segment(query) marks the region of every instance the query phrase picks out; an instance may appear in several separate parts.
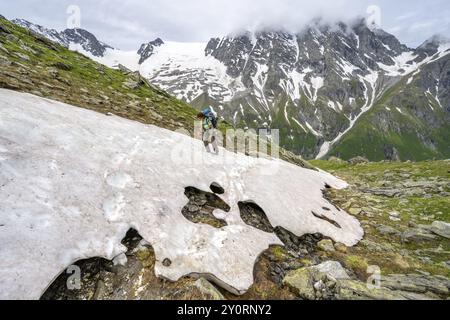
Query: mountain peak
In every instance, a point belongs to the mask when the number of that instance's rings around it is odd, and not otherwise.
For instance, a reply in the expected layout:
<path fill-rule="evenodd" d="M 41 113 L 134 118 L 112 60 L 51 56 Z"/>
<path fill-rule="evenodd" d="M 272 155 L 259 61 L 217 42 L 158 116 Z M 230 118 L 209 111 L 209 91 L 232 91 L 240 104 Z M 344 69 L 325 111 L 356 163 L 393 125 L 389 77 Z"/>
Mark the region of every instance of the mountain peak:
<path fill-rule="evenodd" d="M 446 44 L 450 43 L 450 38 L 440 34 L 435 34 L 424 42 L 421 46 L 426 45 L 432 44 L 437 45 Z"/>
<path fill-rule="evenodd" d="M 57 30 L 44 27 L 40 25 L 36 24 L 24 19 L 15 19 L 11 22 L 17 25 L 27 29 L 35 33 L 43 36 L 68 48 L 68 44 L 63 38 Z"/>
<path fill-rule="evenodd" d="M 153 41 L 149 43 L 153 45 L 156 46 L 160 46 L 164 44 L 164 41 L 160 38 L 159 37 L 157 38 Z"/>
<path fill-rule="evenodd" d="M 416 49 L 420 52 L 423 52 L 430 56 L 435 54 L 439 51 L 441 51 L 441 48 L 444 46 L 448 47 L 450 44 L 450 40 L 448 37 L 441 35 L 436 34 L 428 39 Z"/>
<path fill-rule="evenodd" d="M 80 45 L 83 50 L 97 57 L 103 57 L 107 49 L 112 47 L 98 40 L 93 34 L 86 30 L 81 28 L 65 29 L 64 31 L 60 32 L 54 29 L 46 28 L 24 19 L 14 19 L 12 22 L 33 32 L 41 35 L 67 48 L 74 45 Z"/>
<path fill-rule="evenodd" d="M 147 43 L 142 44 L 137 52 L 140 56 L 139 64 L 141 64 L 145 62 L 148 58 L 153 55 L 155 47 L 159 47 L 163 45 L 164 45 L 164 41 L 160 38 L 156 38 L 156 39 Z"/>
<path fill-rule="evenodd" d="M 78 28 L 71 29 L 66 29 L 61 33 L 64 37 L 69 43 L 73 43 L 81 45 L 84 50 L 92 54 L 97 57 L 103 56 L 108 48 L 112 49 L 112 47 L 104 43 L 99 41 L 93 34 L 88 31 L 84 29 Z"/>

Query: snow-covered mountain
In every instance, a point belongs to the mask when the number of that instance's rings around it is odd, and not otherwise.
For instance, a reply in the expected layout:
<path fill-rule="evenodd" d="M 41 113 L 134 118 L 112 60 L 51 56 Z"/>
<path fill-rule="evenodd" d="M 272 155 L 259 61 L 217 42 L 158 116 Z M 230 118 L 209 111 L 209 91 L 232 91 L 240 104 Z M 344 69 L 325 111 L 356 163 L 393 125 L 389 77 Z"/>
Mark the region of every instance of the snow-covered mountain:
<path fill-rule="evenodd" d="M 54 29 L 49 29 L 22 19 L 14 19 L 12 22 L 28 29 L 43 36 L 64 46 L 72 50 L 89 52 L 91 54 L 96 57 L 103 57 L 107 49 L 113 49 L 110 46 L 100 41 L 91 33 L 83 29 L 78 28 L 74 29 L 67 29 L 61 32 L 59 32 Z"/>
<path fill-rule="evenodd" d="M 442 37 L 433 37 L 416 49 L 408 48 L 392 35 L 382 30 L 369 28 L 363 19 L 350 24 L 327 25 L 317 20 L 300 32 L 295 34 L 279 30 L 240 33 L 220 38 L 213 38 L 207 43 L 182 43 L 168 42 L 158 39 L 142 45 L 137 52 L 126 52 L 106 47 L 102 54 L 86 46 L 73 47 L 98 61 L 113 68 L 121 64 L 132 70 L 138 70 L 154 84 L 198 108 L 211 104 L 222 117 L 237 126 L 254 128 L 267 127 L 281 129 L 282 146 L 308 157 L 321 157 L 332 154 L 347 157 L 347 151 L 332 152 L 363 118 L 368 116 L 390 90 L 398 85 L 411 86 L 425 66 L 444 60 L 450 52 L 450 41 Z M 432 110 L 427 107 L 429 112 L 445 111 L 440 117 L 446 119 L 450 117 L 446 109 L 450 104 L 448 85 L 443 79 L 433 78 L 422 94 L 427 94 L 434 103 L 438 103 L 441 110 Z M 412 133 L 429 150 L 424 153 L 429 157 L 440 157 L 450 152 L 428 142 L 437 140 L 434 133 L 422 131 Z M 391 158 L 392 154 L 399 153 L 399 146 L 392 141 L 383 141 L 384 137 L 376 137 L 381 141 L 379 147 L 389 151 L 375 154 L 377 158 Z M 50 38 L 56 38 L 58 33 L 29 26 Z M 375 156 L 360 148 L 354 152 L 370 157 Z M 402 105 L 397 108 L 405 114 L 411 113 Z M 417 158 L 400 151 L 402 158 Z M 435 129 L 439 129 L 441 125 L 434 121 Z M 425 127 L 431 124 L 421 121 Z"/>

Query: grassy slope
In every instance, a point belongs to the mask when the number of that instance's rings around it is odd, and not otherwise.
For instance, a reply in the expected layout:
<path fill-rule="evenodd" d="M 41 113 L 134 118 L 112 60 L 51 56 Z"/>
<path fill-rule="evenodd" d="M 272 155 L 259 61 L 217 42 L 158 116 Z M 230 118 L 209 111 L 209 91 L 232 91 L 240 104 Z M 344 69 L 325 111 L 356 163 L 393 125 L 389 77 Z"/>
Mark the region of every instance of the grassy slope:
<path fill-rule="evenodd" d="M 441 263 L 449 260 L 450 246 L 450 240 L 438 236 L 435 241 L 406 243 L 396 236 L 382 234 L 376 229 L 380 225 L 389 226 L 401 232 L 409 229 L 412 223 L 419 225 L 429 225 L 436 220 L 450 222 L 450 198 L 438 192 L 439 187 L 427 190 L 424 195 L 408 195 L 397 197 L 376 196 L 366 192 L 366 188 L 399 188 L 405 191 L 404 183 L 435 183 L 444 185 L 443 190 L 450 193 L 450 161 L 429 161 L 413 163 L 403 163 L 383 162 L 358 165 L 351 165 L 345 162 L 320 161 L 312 161 L 313 165 L 345 179 L 350 185 L 349 189 L 332 191 L 330 197 L 337 205 L 348 211 L 352 208 L 361 208 L 364 212 L 356 216 L 363 225 L 366 233 L 364 241 L 353 248 L 345 255 L 338 254 L 332 258 L 340 260 L 356 272 L 359 266 L 363 269 L 367 264 L 380 266 L 383 274 L 394 273 L 415 273 L 419 270 L 443 276 L 450 277 L 450 270 Z M 389 217 L 389 212 L 399 212 L 400 221 L 392 221 Z"/>

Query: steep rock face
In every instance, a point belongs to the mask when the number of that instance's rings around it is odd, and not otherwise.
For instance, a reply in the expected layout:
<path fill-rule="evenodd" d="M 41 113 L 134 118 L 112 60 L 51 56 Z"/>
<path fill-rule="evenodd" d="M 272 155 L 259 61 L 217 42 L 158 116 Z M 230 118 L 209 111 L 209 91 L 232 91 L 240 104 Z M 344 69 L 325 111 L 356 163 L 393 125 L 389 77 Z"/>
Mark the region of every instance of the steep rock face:
<path fill-rule="evenodd" d="M 64 30 L 61 34 L 65 40 L 69 44 L 69 48 L 72 44 L 79 45 L 86 51 L 97 57 L 102 57 L 105 53 L 107 48 L 113 48 L 97 40 L 95 36 L 86 30 L 77 28 L 78 29 L 68 29 Z"/>
<path fill-rule="evenodd" d="M 422 160 L 436 158 L 446 158 L 450 157 L 448 137 L 450 133 L 450 56 L 446 55 L 441 58 L 431 59 L 429 63 L 425 64 L 410 75 L 405 77 L 397 84 L 388 90 L 377 102 L 371 111 L 362 117 L 352 130 L 336 146 L 332 147 L 329 154 L 341 156 L 345 158 L 350 157 L 356 150 L 374 160 L 405 160 L 409 159 Z M 433 48 L 427 47 L 428 54 L 436 55 L 437 47 Z"/>
<path fill-rule="evenodd" d="M 295 35 L 280 31 L 276 32 L 261 32 L 254 34 L 247 33 L 237 37 L 226 37 L 222 39 L 212 39 L 206 48 L 206 53 L 213 56 L 226 66 L 228 75 L 240 78 L 247 90 L 245 94 L 237 94 L 226 106 L 225 117 L 233 119 L 233 123 L 251 127 L 266 125 L 276 128 L 282 128 L 283 146 L 311 157 L 317 155 L 322 144 L 326 141 L 332 141 L 352 125 L 361 113 L 370 108 L 374 101 L 377 89 L 384 87 L 388 81 L 382 77 L 382 65 L 394 66 L 393 58 L 410 51 L 394 37 L 381 30 L 371 30 L 361 21 L 351 26 L 341 24 L 334 26 L 316 24 Z"/>
<path fill-rule="evenodd" d="M 440 46 L 450 43 L 450 39 L 446 37 L 438 35 L 435 35 L 426 41 L 416 49 L 417 54 L 418 53 L 423 54 L 426 56 L 432 56 L 437 53 L 440 49 Z"/>
<path fill-rule="evenodd" d="M 159 38 L 155 39 L 155 40 L 145 44 L 142 44 L 138 51 L 139 56 L 140 54 L 139 64 L 141 64 L 144 62 L 154 53 L 155 47 L 158 47 L 164 44 L 163 40 Z"/>

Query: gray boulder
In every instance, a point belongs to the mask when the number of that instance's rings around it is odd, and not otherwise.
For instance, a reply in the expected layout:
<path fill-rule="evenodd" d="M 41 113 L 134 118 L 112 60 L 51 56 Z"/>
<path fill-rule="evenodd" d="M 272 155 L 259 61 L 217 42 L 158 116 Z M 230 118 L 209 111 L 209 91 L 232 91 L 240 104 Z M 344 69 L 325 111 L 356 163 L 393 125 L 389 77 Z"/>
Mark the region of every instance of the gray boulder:
<path fill-rule="evenodd" d="M 448 278 L 440 276 L 435 276 L 420 274 L 394 274 L 382 277 L 381 282 L 382 286 L 393 290 L 397 290 L 416 293 L 432 293 L 441 296 L 448 296 L 450 291 L 450 281 Z"/>
<path fill-rule="evenodd" d="M 450 223 L 448 223 L 441 221 L 434 221 L 431 227 L 431 231 L 436 234 L 445 238 L 450 239 Z"/>
<path fill-rule="evenodd" d="M 406 231 L 402 234 L 402 241 L 407 242 L 414 242 L 419 243 L 431 241 L 435 240 L 437 237 L 432 234 L 428 231 L 427 230 L 418 228 L 419 229 L 410 229 Z"/>
<path fill-rule="evenodd" d="M 338 261 L 328 261 L 318 265 L 299 269 L 289 272 L 284 278 L 283 283 L 289 287 L 302 298 L 307 300 L 330 299 L 334 298 L 334 292 L 336 288 L 336 281 L 350 278 L 345 270 Z"/>
<path fill-rule="evenodd" d="M 432 295 L 426 295 L 418 293 L 392 290 L 385 287 L 374 287 L 369 286 L 365 283 L 359 281 L 353 280 L 339 280 L 336 296 L 337 300 L 433 300 L 439 298 Z"/>

